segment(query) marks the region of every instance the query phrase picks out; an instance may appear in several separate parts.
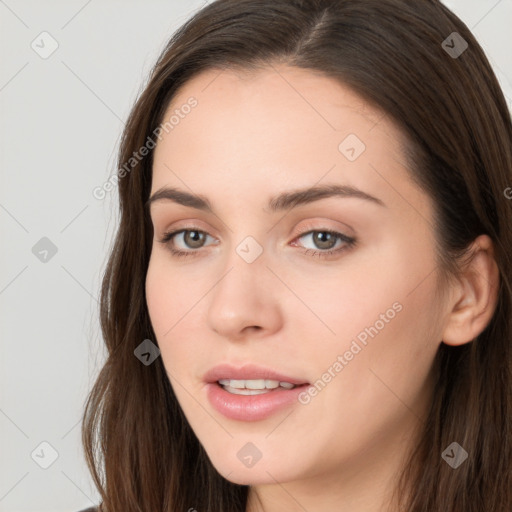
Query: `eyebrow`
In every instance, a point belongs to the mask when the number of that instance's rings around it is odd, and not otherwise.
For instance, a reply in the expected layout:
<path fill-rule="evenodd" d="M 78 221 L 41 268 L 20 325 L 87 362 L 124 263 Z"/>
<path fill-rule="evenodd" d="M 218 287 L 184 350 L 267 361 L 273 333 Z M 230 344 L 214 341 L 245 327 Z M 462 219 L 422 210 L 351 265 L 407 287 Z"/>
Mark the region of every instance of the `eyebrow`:
<path fill-rule="evenodd" d="M 269 200 L 266 210 L 272 213 L 285 210 L 289 210 L 299 206 L 304 205 L 326 198 L 334 197 L 349 198 L 357 198 L 373 202 L 381 206 L 386 207 L 385 203 L 381 200 L 355 187 L 346 185 L 328 184 L 301 189 L 283 192 Z M 215 213 L 209 201 L 205 196 L 198 194 L 194 194 L 175 188 L 163 187 L 154 193 L 146 202 L 145 207 L 148 208 L 154 203 L 160 201 L 171 201 L 178 204 L 211 213 Z"/>

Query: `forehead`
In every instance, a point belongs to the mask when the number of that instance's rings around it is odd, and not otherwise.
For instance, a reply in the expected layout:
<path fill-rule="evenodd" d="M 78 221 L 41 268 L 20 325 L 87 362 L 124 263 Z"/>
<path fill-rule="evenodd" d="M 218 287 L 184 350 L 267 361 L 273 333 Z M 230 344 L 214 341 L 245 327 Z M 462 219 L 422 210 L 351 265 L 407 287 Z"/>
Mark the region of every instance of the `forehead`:
<path fill-rule="evenodd" d="M 253 70 L 241 69 L 208 69 L 195 76 L 180 87 L 170 104 L 164 117 L 168 119 L 173 112 L 183 106 L 191 96 L 197 98 L 200 108 L 195 110 L 204 118 L 213 115 L 224 122 L 229 114 L 233 120 L 236 114 L 240 113 L 238 120 L 249 112 L 258 113 L 259 117 L 266 116 L 274 125 L 281 121 L 288 124 L 301 119 L 301 127 L 308 125 L 315 129 L 320 124 L 324 130 L 338 131 L 350 127 L 355 130 L 359 127 L 373 126 L 385 117 L 383 111 L 377 105 L 371 105 L 353 90 L 338 80 L 316 71 L 281 65 L 273 65 Z M 225 116 L 218 111 L 225 108 Z M 400 136 L 400 131 L 396 130 L 395 136 Z"/>
<path fill-rule="evenodd" d="M 358 187 L 366 183 L 369 174 L 374 173 L 369 165 L 374 164 L 382 169 L 394 165 L 404 178 L 406 172 L 402 146 L 405 142 L 403 134 L 380 109 L 370 105 L 350 88 L 334 79 L 313 71 L 283 66 L 273 66 L 255 71 L 210 69 L 197 75 L 182 86 L 167 109 L 163 122 L 174 116 L 173 128 L 167 133 L 162 131 L 162 138 L 155 148 L 152 191 L 169 184 L 184 185 L 197 191 L 207 191 L 220 181 L 233 192 L 249 192 L 256 187 L 290 188 L 290 184 L 298 187 L 312 185 L 327 174 L 330 182 L 333 178 Z M 194 108 L 185 108 L 192 97 L 196 102 Z M 357 159 L 350 159 L 350 149 L 355 149 Z"/>

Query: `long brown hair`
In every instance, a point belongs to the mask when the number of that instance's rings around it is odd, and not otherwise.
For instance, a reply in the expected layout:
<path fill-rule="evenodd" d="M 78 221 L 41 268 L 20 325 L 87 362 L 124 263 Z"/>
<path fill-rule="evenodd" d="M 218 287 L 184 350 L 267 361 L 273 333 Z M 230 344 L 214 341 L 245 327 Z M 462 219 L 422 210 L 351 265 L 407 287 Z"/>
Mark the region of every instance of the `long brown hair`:
<path fill-rule="evenodd" d="M 128 172 L 125 164 L 153 135 L 177 90 L 199 72 L 209 69 L 257 69 L 277 62 L 317 72 L 341 81 L 384 112 L 403 129 L 410 142 L 406 151 L 412 179 L 434 200 L 439 276 L 456 277 L 464 251 L 478 235 L 485 233 L 493 240 L 500 277 L 498 305 L 489 325 L 474 341 L 458 347 L 440 346 L 433 365 L 436 379 L 432 405 L 418 443 L 395 490 L 404 510 L 411 512 L 510 512 L 512 508 L 512 266 L 512 203 L 505 191 L 512 186 L 512 123 L 506 101 L 484 52 L 465 24 L 438 0 L 217 0 L 203 8 L 175 33 L 157 61 L 129 116 L 118 152 L 120 223 L 103 279 L 101 294 L 101 329 L 109 354 L 88 398 L 83 416 L 82 437 L 88 466 L 100 492 L 103 512 L 174 512 L 178 511 L 243 512 L 247 504 L 248 487 L 231 483 L 217 473 L 181 411 L 160 358 L 147 367 L 134 356 L 134 350 L 144 339 L 156 340 L 149 318 L 145 298 L 145 278 L 152 246 L 153 230 L 146 204 L 151 189 L 153 152 L 134 162 Z M 466 462 L 455 470 L 443 461 L 440 454 L 455 440 L 470 454 Z M 469 45 L 461 55 L 450 54 L 443 42 L 456 31 Z"/>

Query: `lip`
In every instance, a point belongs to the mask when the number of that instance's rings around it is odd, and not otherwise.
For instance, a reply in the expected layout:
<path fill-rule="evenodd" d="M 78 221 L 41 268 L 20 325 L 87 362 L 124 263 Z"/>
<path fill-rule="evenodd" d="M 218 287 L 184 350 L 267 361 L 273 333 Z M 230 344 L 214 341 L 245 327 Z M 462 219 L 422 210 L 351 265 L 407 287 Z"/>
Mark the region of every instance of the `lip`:
<path fill-rule="evenodd" d="M 206 397 L 214 409 L 227 418 L 239 421 L 257 421 L 265 419 L 285 408 L 299 405 L 298 395 L 310 385 L 302 379 L 286 375 L 271 369 L 252 364 L 248 364 L 238 368 L 228 364 L 222 364 L 211 369 L 205 374 L 204 379 L 206 383 Z M 235 379 L 239 380 L 252 379 L 266 379 L 292 383 L 297 387 L 291 389 L 277 388 L 264 394 L 252 395 L 236 395 L 225 390 L 217 383 L 221 379 Z"/>

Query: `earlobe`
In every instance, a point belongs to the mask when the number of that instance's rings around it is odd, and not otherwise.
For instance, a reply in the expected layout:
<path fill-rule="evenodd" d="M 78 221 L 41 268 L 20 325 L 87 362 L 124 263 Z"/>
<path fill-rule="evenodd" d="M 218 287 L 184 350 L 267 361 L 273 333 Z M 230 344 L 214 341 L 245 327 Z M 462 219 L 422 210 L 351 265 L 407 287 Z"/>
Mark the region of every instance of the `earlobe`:
<path fill-rule="evenodd" d="M 491 320 L 497 305 L 499 284 L 499 270 L 494 257 L 494 250 L 492 241 L 488 235 L 481 235 L 474 240 L 470 252 L 471 258 L 464 268 L 457 285 L 452 302 L 448 304 L 449 310 L 446 324 L 443 333 L 442 341 L 447 345 L 458 346 L 473 341 L 487 326 Z"/>

